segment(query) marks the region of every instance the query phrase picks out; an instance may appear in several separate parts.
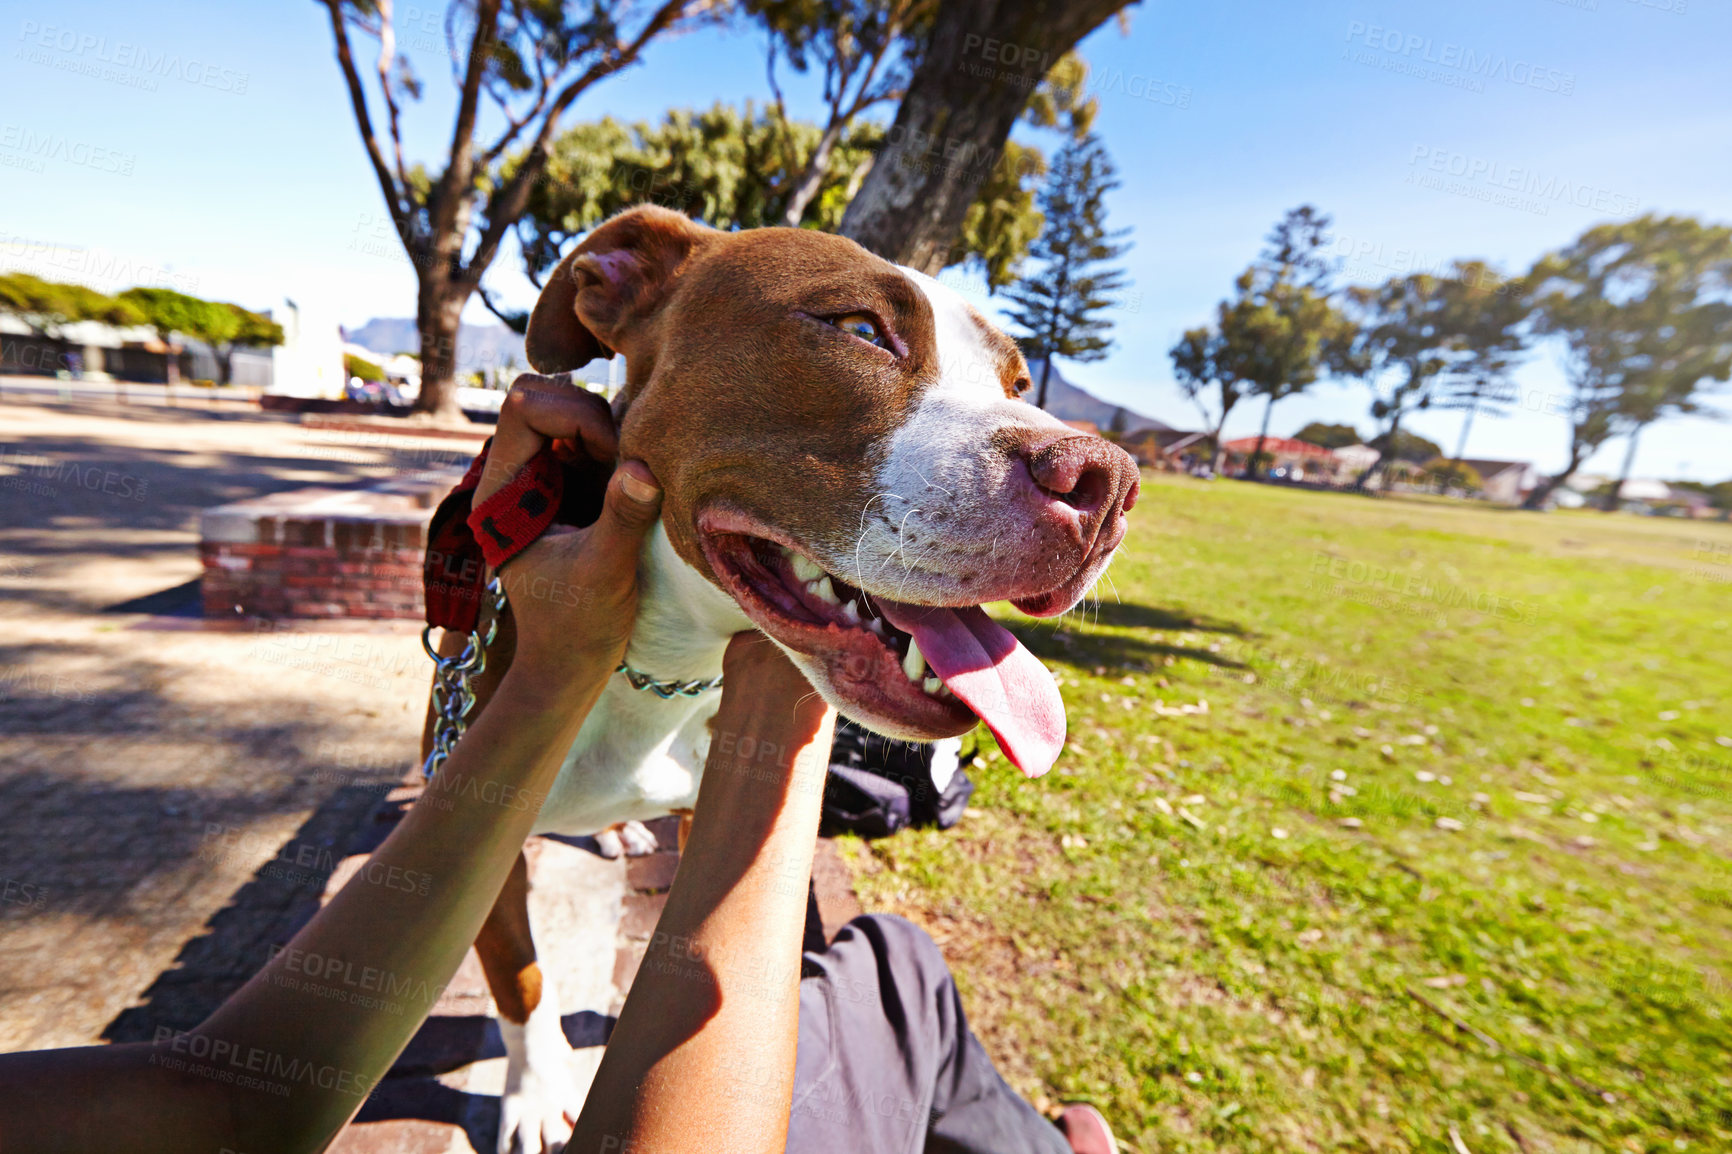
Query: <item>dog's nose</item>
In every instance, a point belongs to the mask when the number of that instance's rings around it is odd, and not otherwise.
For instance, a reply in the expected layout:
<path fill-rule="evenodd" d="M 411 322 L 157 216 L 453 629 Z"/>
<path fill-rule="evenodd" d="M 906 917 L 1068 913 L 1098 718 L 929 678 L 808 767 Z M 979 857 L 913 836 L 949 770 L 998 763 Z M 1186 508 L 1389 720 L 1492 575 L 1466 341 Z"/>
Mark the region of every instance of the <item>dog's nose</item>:
<path fill-rule="evenodd" d="M 1123 449 L 1100 437 L 1080 435 L 1065 437 L 1025 452 L 1029 472 L 1038 487 L 1048 495 L 1073 508 L 1085 522 L 1110 517 L 1130 510 L 1141 488 L 1136 462 Z"/>

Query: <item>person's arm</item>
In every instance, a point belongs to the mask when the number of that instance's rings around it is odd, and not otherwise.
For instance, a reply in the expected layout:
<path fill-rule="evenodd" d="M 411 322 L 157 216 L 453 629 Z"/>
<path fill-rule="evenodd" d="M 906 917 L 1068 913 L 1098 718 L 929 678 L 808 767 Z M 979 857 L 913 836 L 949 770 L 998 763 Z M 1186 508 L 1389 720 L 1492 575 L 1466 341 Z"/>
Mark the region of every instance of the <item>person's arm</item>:
<path fill-rule="evenodd" d="M 571 742 L 622 654 L 636 609 L 635 567 L 644 535 L 657 518 L 660 495 L 641 464 L 627 463 L 615 474 L 600 521 L 588 529 L 545 537 L 505 567 L 507 590 L 531 587 L 539 575 L 588 592 L 580 612 L 558 602 L 513 595 L 519 638 L 514 664 L 493 699 L 454 750 L 429 791 L 451 805 L 417 805 L 354 878 L 274 959 L 203 1024 L 188 1033 L 146 1044 L 0 1055 L 0 1150 L 164 1152 L 236 1150 L 254 1154 L 321 1150 L 356 1111 L 418 1026 L 474 939 L 526 837 Z M 549 387 L 516 410 L 543 438 L 519 436 L 504 449 L 521 463 L 550 435 L 579 440 L 594 457 L 612 453 L 612 424 L 600 403 Z M 389 1006 L 366 1008 L 299 989 L 315 956 L 321 969 L 336 963 L 390 991 Z"/>
<path fill-rule="evenodd" d="M 759 634 L 736 635 L 724 660 L 724 697 L 712 726 L 711 743 L 691 833 L 662 916 L 633 984 L 567 1149 L 572 1154 L 612 1151 L 722 1154 L 780 1152 L 785 1141 L 793 1090 L 802 940 L 810 874 L 835 715 L 780 650 Z"/>

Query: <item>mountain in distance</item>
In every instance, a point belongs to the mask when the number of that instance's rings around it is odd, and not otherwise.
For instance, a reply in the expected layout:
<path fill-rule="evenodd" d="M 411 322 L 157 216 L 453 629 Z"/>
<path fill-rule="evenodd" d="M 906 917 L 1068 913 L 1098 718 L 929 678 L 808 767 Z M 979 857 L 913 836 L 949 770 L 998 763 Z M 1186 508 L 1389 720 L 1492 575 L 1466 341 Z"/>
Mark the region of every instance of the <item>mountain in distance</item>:
<path fill-rule="evenodd" d="M 460 373 L 504 365 L 528 371 L 523 337 L 500 324 L 486 325 L 462 324 L 457 341 Z M 1054 366 L 1048 382 L 1047 411 L 1062 420 L 1091 422 L 1103 431 L 1109 430 L 1120 406 L 1096 397 L 1065 379 L 1060 366 Z M 375 318 L 356 329 L 345 331 L 346 340 L 383 356 L 419 352 L 419 335 L 413 318 Z M 1124 413 L 1125 433 L 1147 429 L 1164 430 L 1170 426 L 1125 408 Z M 574 374 L 584 381 L 607 382 L 608 362 L 597 359 Z M 1038 388 L 1040 365 L 1031 366 L 1037 387 L 1024 396 L 1032 403 Z"/>
<path fill-rule="evenodd" d="M 1114 414 L 1123 407 L 1098 398 L 1065 379 L 1059 366 L 1054 365 L 1048 380 L 1046 410 L 1063 421 L 1090 421 L 1104 432 L 1112 426 Z M 1162 431 L 1171 428 L 1167 424 L 1124 408 L 1124 432 L 1128 434 L 1147 429 Z M 1036 362 L 1030 367 L 1034 385 L 1024 396 L 1032 404 L 1038 395 L 1041 366 Z"/>
<path fill-rule="evenodd" d="M 501 366 L 513 366 L 522 371 L 529 371 L 523 337 L 501 324 L 479 325 L 465 323 L 460 326 L 457 345 L 460 375 Z M 345 331 L 345 339 L 383 356 L 405 353 L 419 355 L 419 334 L 413 318 L 373 318 L 360 327 Z M 599 359 L 573 374 L 584 381 L 606 382 L 608 378 L 608 362 Z"/>

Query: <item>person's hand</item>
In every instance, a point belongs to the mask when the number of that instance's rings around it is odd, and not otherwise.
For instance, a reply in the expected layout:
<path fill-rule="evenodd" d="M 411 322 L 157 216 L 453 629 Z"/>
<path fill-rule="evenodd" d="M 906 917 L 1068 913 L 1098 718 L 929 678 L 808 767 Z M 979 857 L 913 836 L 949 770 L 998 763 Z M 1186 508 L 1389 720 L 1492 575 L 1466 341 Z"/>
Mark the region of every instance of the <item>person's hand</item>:
<path fill-rule="evenodd" d="M 661 491 L 644 463 L 628 460 L 613 471 L 599 519 L 584 530 L 556 525 L 502 568 L 501 574 L 518 635 L 511 676 L 545 688 L 584 686 L 609 676 L 620 660 L 631 633 L 637 606 L 636 568 L 644 537 L 659 517 Z M 527 374 L 518 378 L 503 405 L 488 462 L 476 491 L 476 505 L 508 482 L 525 463 L 551 442 L 564 460 L 586 458 L 607 463 L 618 449 L 612 414 L 603 398 L 564 379 Z"/>

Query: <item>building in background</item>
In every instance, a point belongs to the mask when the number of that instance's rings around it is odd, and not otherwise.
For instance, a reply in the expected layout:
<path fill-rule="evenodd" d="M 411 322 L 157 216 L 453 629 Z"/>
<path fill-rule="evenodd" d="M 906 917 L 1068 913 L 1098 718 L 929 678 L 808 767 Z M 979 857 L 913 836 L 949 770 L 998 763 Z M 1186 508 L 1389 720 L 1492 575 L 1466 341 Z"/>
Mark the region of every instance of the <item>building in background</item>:
<path fill-rule="evenodd" d="M 339 400 L 344 398 L 347 375 L 344 368 L 342 331 L 335 317 L 325 314 L 316 306 L 307 306 L 286 296 L 281 307 L 268 310 L 267 314 L 283 328 L 284 343 L 272 350 L 272 379 L 266 390 L 270 394 L 300 398 Z"/>

